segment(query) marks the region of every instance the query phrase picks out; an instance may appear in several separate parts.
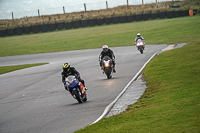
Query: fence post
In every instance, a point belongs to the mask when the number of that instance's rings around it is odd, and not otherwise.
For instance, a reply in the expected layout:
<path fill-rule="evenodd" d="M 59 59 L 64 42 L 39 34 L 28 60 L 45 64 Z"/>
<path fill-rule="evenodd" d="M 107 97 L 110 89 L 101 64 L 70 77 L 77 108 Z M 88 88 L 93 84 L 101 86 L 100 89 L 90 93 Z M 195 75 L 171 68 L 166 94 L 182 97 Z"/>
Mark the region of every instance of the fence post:
<path fill-rule="evenodd" d="M 14 16 L 12 11 L 12 19 L 14 19 Z"/>
<path fill-rule="evenodd" d="M 40 16 L 40 13 L 38 8 L 38 16 Z"/>
<path fill-rule="evenodd" d="M 108 4 L 106 0 L 106 6 L 108 10 Z"/>
<path fill-rule="evenodd" d="M 65 15 L 65 7 L 63 5 L 63 11 Z"/>
<path fill-rule="evenodd" d="M 86 12 L 86 4 L 84 2 L 84 6 Z"/>
<path fill-rule="evenodd" d="M 142 4 L 143 4 L 143 0 L 142 0 Z"/>
<path fill-rule="evenodd" d="M 127 1 L 127 7 L 129 5 L 128 2 L 128 0 Z"/>

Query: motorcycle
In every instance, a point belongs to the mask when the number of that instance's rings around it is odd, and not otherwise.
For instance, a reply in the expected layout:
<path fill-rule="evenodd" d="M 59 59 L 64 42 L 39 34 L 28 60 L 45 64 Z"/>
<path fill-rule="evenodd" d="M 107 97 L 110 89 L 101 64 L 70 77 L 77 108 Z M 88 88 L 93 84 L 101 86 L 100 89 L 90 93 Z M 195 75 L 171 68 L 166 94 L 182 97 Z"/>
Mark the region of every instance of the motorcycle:
<path fill-rule="evenodd" d="M 108 79 L 112 78 L 113 68 L 112 60 L 109 56 L 105 56 L 102 60 L 102 66 L 103 74 L 104 72 L 107 76 L 107 80 Z"/>
<path fill-rule="evenodd" d="M 137 48 L 140 52 L 142 55 L 143 53 L 144 47 L 144 43 L 142 39 L 138 39 L 136 44 Z"/>
<path fill-rule="evenodd" d="M 66 86 L 68 89 L 70 93 L 79 103 L 83 103 L 83 102 L 87 101 L 87 94 L 85 88 L 81 82 L 79 82 L 78 78 L 77 80 L 75 76 L 68 76 L 66 79 Z"/>

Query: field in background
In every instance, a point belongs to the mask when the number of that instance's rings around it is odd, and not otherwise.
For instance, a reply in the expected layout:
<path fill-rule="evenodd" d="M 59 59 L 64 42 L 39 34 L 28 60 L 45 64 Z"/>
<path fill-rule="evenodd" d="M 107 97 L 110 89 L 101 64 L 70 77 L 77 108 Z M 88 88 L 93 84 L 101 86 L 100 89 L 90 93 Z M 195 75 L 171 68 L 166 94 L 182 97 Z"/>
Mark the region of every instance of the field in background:
<path fill-rule="evenodd" d="M 88 126 L 76 133 L 109 132 L 160 132 L 164 133 L 179 132 L 191 132 L 195 133 L 200 131 L 200 103 L 199 105 L 200 97 L 199 85 L 200 77 L 200 45 L 200 15 L 195 16 L 170 19 L 153 20 L 149 21 L 110 25 L 105 26 L 84 28 L 45 33 L 0 38 L 0 56 L 6 56 L 38 53 L 62 51 L 70 50 L 100 48 L 104 44 L 110 45 L 108 47 L 125 46 L 131 46 L 138 31 L 145 37 L 147 44 L 162 44 L 189 43 L 186 46 L 165 52 L 156 57 L 148 64 L 143 73 L 147 82 L 147 89 L 137 103 L 130 106 L 127 111 L 119 115 L 104 119 L 96 124 Z"/>
<path fill-rule="evenodd" d="M 148 4 L 138 5 L 121 6 L 113 8 L 109 8 L 107 9 L 90 11 L 82 12 L 67 13 L 63 14 L 48 15 L 32 17 L 10 20 L 0 20 L 0 30 L 5 29 L 10 29 L 20 27 L 24 27 L 34 25 L 45 24 L 49 24 L 63 22 L 68 22 L 80 20 L 84 20 L 97 18 L 97 19 L 121 16 L 127 16 L 137 14 L 153 13 L 165 11 L 179 10 L 194 9 L 200 9 L 200 4 L 199 0 L 186 0 L 184 1 L 176 1 L 164 2 Z M 181 8 L 171 8 L 170 6 L 174 4 L 180 4 Z"/>
<path fill-rule="evenodd" d="M 21 55 L 30 54 L 43 53 L 63 51 L 86 49 L 101 48 L 106 43 L 109 47 L 126 46 L 133 46 L 135 37 L 139 31 L 145 39 L 147 44 L 165 44 L 188 43 L 193 41 L 197 38 L 200 33 L 200 15 L 192 16 L 170 19 L 162 19 L 130 23 L 109 25 L 92 27 L 75 29 L 71 30 L 66 30 L 44 33 L 17 36 L 5 37 L 0 38 L 0 57 L 5 56 Z"/>

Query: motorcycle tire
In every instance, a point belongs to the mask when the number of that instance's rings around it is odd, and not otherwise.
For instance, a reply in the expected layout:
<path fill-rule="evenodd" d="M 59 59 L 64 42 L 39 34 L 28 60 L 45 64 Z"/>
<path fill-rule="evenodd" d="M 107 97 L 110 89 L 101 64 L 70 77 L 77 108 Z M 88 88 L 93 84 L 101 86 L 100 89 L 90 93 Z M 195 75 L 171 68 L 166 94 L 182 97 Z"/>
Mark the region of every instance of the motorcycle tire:
<path fill-rule="evenodd" d="M 84 99 L 83 100 L 84 102 L 87 101 L 87 94 L 86 94 Z"/>
<path fill-rule="evenodd" d="M 106 76 L 107 74 L 107 79 L 108 79 L 112 78 L 111 69 L 106 69 L 105 72 Z"/>
<path fill-rule="evenodd" d="M 141 46 L 139 46 L 139 50 L 142 55 L 143 53 L 143 47 Z"/>
<path fill-rule="evenodd" d="M 140 50 L 141 54 L 143 54 L 143 50 L 141 48 Z"/>
<path fill-rule="evenodd" d="M 83 103 L 83 100 L 80 95 L 78 91 L 74 91 L 73 93 L 76 97 L 76 98 L 79 103 Z"/>

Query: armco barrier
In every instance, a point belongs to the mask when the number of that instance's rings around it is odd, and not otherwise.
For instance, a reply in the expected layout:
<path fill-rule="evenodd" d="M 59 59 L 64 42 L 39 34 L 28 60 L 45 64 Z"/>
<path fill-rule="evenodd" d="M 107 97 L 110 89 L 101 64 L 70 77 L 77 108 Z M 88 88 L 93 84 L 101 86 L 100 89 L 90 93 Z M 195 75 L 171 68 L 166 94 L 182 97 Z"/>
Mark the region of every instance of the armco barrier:
<path fill-rule="evenodd" d="M 107 25 L 113 23 L 113 24 L 130 22 L 146 20 L 153 19 L 151 20 L 159 18 L 161 19 L 166 18 L 173 18 L 180 17 L 189 16 L 189 10 L 184 10 L 182 11 L 171 11 L 148 14 L 142 14 L 126 16 L 116 17 L 106 18 L 100 19 L 82 20 L 70 22 L 64 22 L 51 24 L 33 25 L 35 26 L 20 27 L 13 29 L 0 30 L 0 35 L 1 37 L 17 35 L 27 34 L 34 33 L 44 32 L 57 30 L 68 29 L 83 27 L 99 25 L 99 26 L 105 24 Z M 193 11 L 193 15 L 195 15 L 197 13 L 197 9 L 194 9 Z"/>
<path fill-rule="evenodd" d="M 160 19 L 164 19 L 166 16 L 166 12 L 160 12 L 159 11 L 158 16 Z"/>
<path fill-rule="evenodd" d="M 80 28 L 81 27 L 80 22 L 81 21 L 73 21 L 73 28 Z"/>
<path fill-rule="evenodd" d="M 7 29 L 7 34 L 8 36 L 12 36 L 15 35 L 15 29 Z"/>
<path fill-rule="evenodd" d="M 174 18 L 181 17 L 182 16 L 181 11 L 174 11 Z"/>
<path fill-rule="evenodd" d="M 167 16 L 166 14 L 167 18 L 174 18 L 174 11 L 168 11 L 166 12 Z"/>
<path fill-rule="evenodd" d="M 139 14 L 135 15 L 135 21 L 142 21 L 143 19 L 143 14 Z"/>
<path fill-rule="evenodd" d="M 57 30 L 61 30 L 64 29 L 64 22 L 59 22 L 61 23 L 56 23 L 56 28 Z"/>
<path fill-rule="evenodd" d="M 7 36 L 7 30 L 0 30 L 0 36 L 3 37 Z"/>
<path fill-rule="evenodd" d="M 132 16 L 127 16 L 127 22 L 133 22 L 135 19 L 135 15 L 130 15 Z"/>
<path fill-rule="evenodd" d="M 73 25 L 72 22 L 67 22 L 64 24 L 65 28 L 66 29 L 72 29 Z"/>
<path fill-rule="evenodd" d="M 105 19 L 104 18 L 102 19 L 97 19 L 97 25 L 99 26 L 104 24 L 105 23 Z"/>
<path fill-rule="evenodd" d="M 112 17 L 112 23 L 115 24 L 120 23 L 120 18 L 118 17 Z"/>
<path fill-rule="evenodd" d="M 182 17 L 185 16 L 189 16 L 189 10 L 183 10 L 182 13 Z"/>
<path fill-rule="evenodd" d="M 81 20 L 80 23 L 81 23 L 81 27 L 87 27 L 88 25 L 88 20 Z"/>
<path fill-rule="evenodd" d="M 156 19 L 160 16 L 159 15 L 158 13 L 152 13 L 150 17 L 151 17 L 151 20 Z"/>
<path fill-rule="evenodd" d="M 148 14 L 143 14 L 143 20 L 145 21 L 150 19 L 151 15 L 150 13 Z"/>
<path fill-rule="evenodd" d="M 50 28 L 48 28 L 50 32 L 51 31 L 57 30 L 56 29 L 56 24 L 55 23 L 53 24 L 49 24 L 49 26 L 48 27 Z"/>
<path fill-rule="evenodd" d="M 27 26 L 29 27 L 24 27 L 24 33 L 26 34 L 30 34 L 32 30 L 30 29 L 32 29 L 31 26 Z"/>
<path fill-rule="evenodd" d="M 127 16 L 121 16 L 120 19 L 120 23 L 126 23 L 127 21 Z"/>
<path fill-rule="evenodd" d="M 105 24 L 108 25 L 112 23 L 112 18 L 105 18 Z"/>
<path fill-rule="evenodd" d="M 15 29 L 16 35 L 22 35 L 24 32 L 24 28 L 23 27 L 19 27 Z"/>
<path fill-rule="evenodd" d="M 40 25 L 33 25 L 35 26 L 31 26 L 33 27 L 31 28 L 33 33 L 39 33 L 40 31 Z"/>
<path fill-rule="evenodd" d="M 47 32 L 49 29 L 48 24 L 43 24 L 41 25 L 40 26 L 40 31 L 43 32 Z"/>
<path fill-rule="evenodd" d="M 96 19 L 92 19 L 88 20 L 89 22 L 89 26 L 95 26 L 96 24 Z"/>

